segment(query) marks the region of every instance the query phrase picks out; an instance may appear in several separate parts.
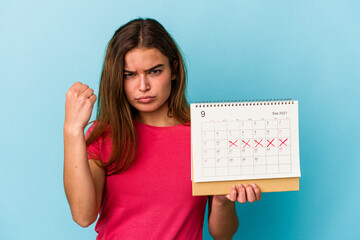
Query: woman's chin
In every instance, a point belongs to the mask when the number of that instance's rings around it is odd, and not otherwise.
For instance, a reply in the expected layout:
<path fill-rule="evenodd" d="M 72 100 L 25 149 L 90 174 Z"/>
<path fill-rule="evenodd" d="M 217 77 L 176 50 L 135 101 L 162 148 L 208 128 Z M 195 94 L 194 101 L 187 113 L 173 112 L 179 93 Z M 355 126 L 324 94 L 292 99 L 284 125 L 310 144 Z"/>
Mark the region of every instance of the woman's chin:
<path fill-rule="evenodd" d="M 151 104 L 144 104 L 136 106 L 136 109 L 140 112 L 149 113 L 154 112 L 160 108 L 157 106 L 155 106 Z"/>

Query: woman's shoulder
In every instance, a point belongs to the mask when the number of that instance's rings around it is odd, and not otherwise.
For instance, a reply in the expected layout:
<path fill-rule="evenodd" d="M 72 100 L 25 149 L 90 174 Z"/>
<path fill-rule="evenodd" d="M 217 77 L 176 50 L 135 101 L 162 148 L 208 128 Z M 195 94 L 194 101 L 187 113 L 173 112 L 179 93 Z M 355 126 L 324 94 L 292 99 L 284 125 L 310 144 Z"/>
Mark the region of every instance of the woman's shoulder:
<path fill-rule="evenodd" d="M 85 136 L 87 138 L 98 126 L 100 129 L 101 133 L 97 135 L 99 135 L 99 137 L 103 137 L 107 136 L 111 134 L 111 127 L 109 123 L 105 123 L 101 121 L 97 120 L 95 120 L 90 122 L 87 124 L 91 126 L 87 129 Z"/>

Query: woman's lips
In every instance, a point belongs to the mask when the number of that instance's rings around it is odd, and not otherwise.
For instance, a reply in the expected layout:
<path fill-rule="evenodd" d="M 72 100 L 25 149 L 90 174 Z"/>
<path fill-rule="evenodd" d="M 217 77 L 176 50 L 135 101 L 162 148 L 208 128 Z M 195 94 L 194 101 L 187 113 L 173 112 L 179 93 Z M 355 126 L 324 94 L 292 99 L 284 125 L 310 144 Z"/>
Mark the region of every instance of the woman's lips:
<path fill-rule="evenodd" d="M 144 96 L 137 99 L 137 101 L 141 103 L 147 103 L 151 102 L 154 98 L 153 96 Z"/>

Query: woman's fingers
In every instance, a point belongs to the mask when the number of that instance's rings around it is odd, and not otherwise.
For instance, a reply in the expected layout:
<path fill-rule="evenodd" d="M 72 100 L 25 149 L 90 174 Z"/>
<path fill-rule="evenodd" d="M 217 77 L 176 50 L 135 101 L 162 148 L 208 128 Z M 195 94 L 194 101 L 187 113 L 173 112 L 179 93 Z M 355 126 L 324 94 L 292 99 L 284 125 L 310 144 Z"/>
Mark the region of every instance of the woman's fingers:
<path fill-rule="evenodd" d="M 232 201 L 236 201 L 237 195 L 237 193 L 235 185 L 233 185 L 231 189 L 231 199 Z"/>
<path fill-rule="evenodd" d="M 259 188 L 256 184 L 252 184 L 252 188 L 253 187 L 255 193 L 255 197 L 256 201 L 259 201 L 261 198 L 261 192 Z"/>
<path fill-rule="evenodd" d="M 95 94 L 94 94 L 93 93 L 89 99 L 93 105 L 96 101 L 97 97 Z"/>
<path fill-rule="evenodd" d="M 237 187 L 237 192 L 235 186 L 232 186 L 231 193 L 226 196 L 230 201 L 237 201 L 241 203 L 245 203 L 246 201 L 250 202 L 259 201 L 261 198 L 261 192 L 259 188 L 256 184 L 248 185 L 250 184 L 243 184 L 245 185 L 239 184 Z"/>
<path fill-rule="evenodd" d="M 245 203 L 246 201 L 246 193 L 245 189 L 242 184 L 239 184 L 238 187 L 238 194 L 237 201 L 241 203 Z"/>
<path fill-rule="evenodd" d="M 88 98 L 92 96 L 94 92 L 92 88 L 88 88 L 81 94 L 84 94 L 85 97 Z"/>
<path fill-rule="evenodd" d="M 79 97 L 83 94 L 88 98 L 89 97 L 93 94 L 93 90 L 86 84 L 82 84 L 81 82 L 77 82 L 72 85 L 72 86 L 69 90 L 74 96 Z"/>
<path fill-rule="evenodd" d="M 229 193 L 226 197 L 231 201 L 236 201 L 236 196 L 237 194 L 235 186 L 233 185 L 231 189 L 230 195 Z"/>
<path fill-rule="evenodd" d="M 247 201 L 252 202 L 256 201 L 255 200 L 255 195 L 254 190 L 250 185 L 246 184 L 244 186 L 246 191 L 246 195 Z"/>

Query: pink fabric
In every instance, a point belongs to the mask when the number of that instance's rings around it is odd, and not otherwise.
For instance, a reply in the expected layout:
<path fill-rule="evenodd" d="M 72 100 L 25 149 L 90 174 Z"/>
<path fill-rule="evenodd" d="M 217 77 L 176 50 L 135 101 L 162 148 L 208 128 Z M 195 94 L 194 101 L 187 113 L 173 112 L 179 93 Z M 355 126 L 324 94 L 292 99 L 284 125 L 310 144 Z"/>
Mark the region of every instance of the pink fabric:
<path fill-rule="evenodd" d="M 133 163 L 125 173 L 107 176 L 100 215 L 95 229 L 98 234 L 97 239 L 202 239 L 202 231 L 207 197 L 193 197 L 191 186 L 191 165 L 190 126 L 180 125 L 169 127 L 155 127 L 134 121 L 138 138 L 137 152 Z M 89 160 L 89 152 L 98 153 L 102 161 L 108 161 L 111 151 L 111 140 L 103 135 L 87 148 Z M 92 125 L 85 135 L 88 136 L 94 125 Z"/>

